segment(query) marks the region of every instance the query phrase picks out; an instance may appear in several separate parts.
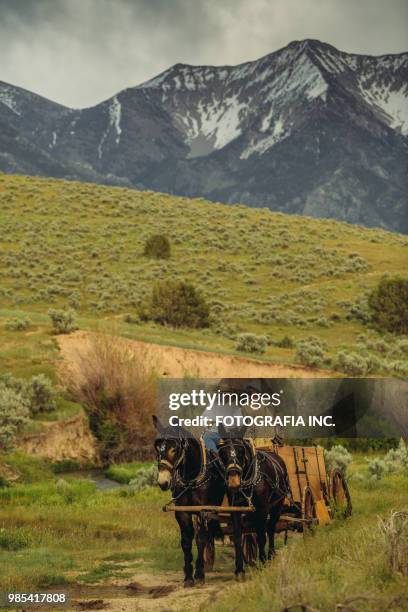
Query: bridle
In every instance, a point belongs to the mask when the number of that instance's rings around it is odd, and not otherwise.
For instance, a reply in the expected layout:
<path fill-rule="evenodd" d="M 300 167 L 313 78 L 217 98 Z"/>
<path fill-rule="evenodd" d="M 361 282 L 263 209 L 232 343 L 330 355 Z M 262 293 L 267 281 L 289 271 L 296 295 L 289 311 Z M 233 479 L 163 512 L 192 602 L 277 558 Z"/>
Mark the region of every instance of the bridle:
<path fill-rule="evenodd" d="M 175 442 L 177 451 L 177 457 L 176 462 L 172 463 L 165 457 L 163 457 L 163 453 L 165 453 L 167 448 L 165 439 L 163 439 L 160 446 L 157 449 L 158 467 L 159 471 L 161 467 L 169 470 L 171 474 L 176 470 L 185 459 L 186 447 L 188 443 L 186 439 L 178 440 L 176 438 Z"/>
<path fill-rule="evenodd" d="M 166 450 L 166 439 L 162 437 L 160 445 L 156 447 L 158 462 L 158 470 L 161 466 L 170 471 L 171 479 L 171 489 L 173 493 L 172 501 L 173 503 L 188 491 L 201 488 L 213 479 L 214 475 L 209 468 L 214 464 L 220 476 L 221 474 L 221 466 L 218 466 L 218 458 L 216 455 L 208 461 L 207 453 L 203 439 L 199 437 L 198 441 L 201 457 L 201 466 L 198 475 L 188 481 L 181 473 L 179 469 L 182 464 L 186 465 L 186 455 L 189 444 L 189 438 L 184 438 L 180 439 L 170 438 L 174 440 L 178 456 L 175 462 L 171 463 L 167 458 L 163 457 L 163 454 Z"/>
<path fill-rule="evenodd" d="M 229 457 L 230 461 L 225 469 L 224 476 L 226 483 L 230 472 L 234 470 L 240 474 L 240 480 L 239 491 L 250 506 L 252 503 L 252 495 L 254 487 L 258 484 L 260 476 L 259 464 L 255 447 L 252 439 L 248 439 L 234 440 L 230 439 L 220 445 L 220 449 L 227 444 L 232 447 Z M 238 464 L 235 446 L 240 446 L 243 448 L 245 461 L 244 465 Z M 248 456 L 249 453 L 252 457 Z"/>
<path fill-rule="evenodd" d="M 225 477 L 228 478 L 229 473 L 232 471 L 236 471 L 242 474 L 245 468 L 239 464 L 237 460 L 237 455 L 235 447 L 239 445 L 244 449 L 245 456 L 246 454 L 246 449 L 245 445 L 243 441 L 236 441 L 234 444 L 230 438 L 228 441 L 223 443 L 220 447 L 230 446 L 231 448 L 229 455 L 230 462 L 228 464 L 225 468 Z"/>

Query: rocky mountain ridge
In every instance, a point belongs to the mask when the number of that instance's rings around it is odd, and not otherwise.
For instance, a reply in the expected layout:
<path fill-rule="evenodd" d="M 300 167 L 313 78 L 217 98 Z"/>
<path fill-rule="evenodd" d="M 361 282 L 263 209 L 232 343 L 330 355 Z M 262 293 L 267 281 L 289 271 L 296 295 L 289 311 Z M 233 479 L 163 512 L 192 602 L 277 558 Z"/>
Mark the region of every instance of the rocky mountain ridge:
<path fill-rule="evenodd" d="M 286 47 L 257 60 L 234 66 L 194 66 L 178 64 L 139 86 L 129 88 L 90 109 L 70 109 L 11 85 L 0 83 L 0 171 L 35 174 L 122 185 L 220 201 L 266 207 L 283 212 L 331 218 L 408 233 L 407 175 L 408 131 L 408 53 L 375 57 L 344 53 L 318 40 L 293 41 Z"/>

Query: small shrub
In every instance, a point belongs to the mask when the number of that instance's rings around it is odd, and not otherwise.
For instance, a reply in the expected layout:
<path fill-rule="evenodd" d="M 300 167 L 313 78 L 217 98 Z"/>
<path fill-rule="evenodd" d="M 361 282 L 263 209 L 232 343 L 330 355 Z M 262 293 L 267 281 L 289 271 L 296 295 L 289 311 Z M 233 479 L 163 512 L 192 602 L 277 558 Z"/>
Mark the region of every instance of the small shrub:
<path fill-rule="evenodd" d="M 17 434 L 21 427 L 27 423 L 29 419 L 29 402 L 22 394 L 0 382 L 0 452 L 4 452 L 12 449 Z"/>
<path fill-rule="evenodd" d="M 375 355 L 371 354 L 367 354 L 365 358 L 366 361 L 367 373 L 370 373 L 378 371 L 383 365 L 380 359 Z"/>
<path fill-rule="evenodd" d="M 368 304 L 371 314 L 371 318 L 374 325 L 380 330 L 387 331 L 399 334 L 408 334 L 408 279 L 398 278 L 387 278 L 383 277 L 380 281 L 376 289 L 374 289 L 368 298 Z"/>
<path fill-rule="evenodd" d="M 379 458 L 375 458 L 368 461 L 368 471 L 369 475 L 372 480 L 380 480 L 384 474 L 387 470 L 386 464 L 384 460 Z"/>
<path fill-rule="evenodd" d="M 30 326 L 31 322 L 29 318 L 25 317 L 17 317 L 7 321 L 5 325 L 6 330 L 11 331 L 24 331 Z"/>
<path fill-rule="evenodd" d="M 26 393 L 30 402 L 30 409 L 32 414 L 43 412 L 49 412 L 55 409 L 56 406 L 55 401 L 55 396 L 51 380 L 41 373 L 32 377 L 26 388 Z"/>
<path fill-rule="evenodd" d="M 261 336 L 251 333 L 242 333 L 237 336 L 236 350 L 249 353 L 256 353 L 261 354 L 265 352 L 268 343 L 266 336 Z"/>
<path fill-rule="evenodd" d="M 408 363 L 407 361 L 397 360 L 398 361 L 391 362 L 389 365 L 388 369 L 395 371 L 396 373 L 401 375 L 404 376 L 408 375 Z"/>
<path fill-rule="evenodd" d="M 276 341 L 276 346 L 282 348 L 293 348 L 295 345 L 294 340 L 293 342 L 292 338 L 287 335 L 285 335 L 282 339 L 277 342 Z"/>
<path fill-rule="evenodd" d="M 329 450 L 325 450 L 324 453 L 326 463 L 328 470 L 338 468 L 345 474 L 349 465 L 352 460 L 352 456 L 348 450 L 344 446 L 340 445 L 336 445 Z"/>
<path fill-rule="evenodd" d="M 79 292 L 77 291 L 73 291 L 68 297 L 68 302 L 69 306 L 76 309 L 80 307 L 81 303 L 81 297 Z"/>
<path fill-rule="evenodd" d="M 169 239 L 165 235 L 157 234 L 147 238 L 144 249 L 144 255 L 148 257 L 159 259 L 166 259 L 170 258 L 171 252 L 171 247 Z"/>
<path fill-rule="evenodd" d="M 196 289 L 193 285 L 180 281 L 164 281 L 154 286 L 148 312 L 149 318 L 158 323 L 171 325 L 175 327 L 203 328 L 209 326 L 210 321 L 209 317 L 210 313 L 209 307 L 204 297 Z"/>
<path fill-rule="evenodd" d="M 138 491 L 147 487 L 156 485 L 158 473 L 157 467 L 154 463 L 152 466 L 145 468 L 140 468 L 137 473 L 135 477 L 130 481 L 130 485 L 134 490 Z"/>
<path fill-rule="evenodd" d="M 297 349 L 295 355 L 295 360 L 304 365 L 311 367 L 321 367 L 324 363 L 324 359 L 325 357 L 323 345 L 316 337 L 311 337 L 305 340 L 302 340 L 297 343 Z"/>
<path fill-rule="evenodd" d="M 76 323 L 75 314 L 71 309 L 59 310 L 54 309 L 50 309 L 48 313 L 52 323 L 54 332 L 60 334 L 67 334 L 74 331 L 79 328 Z"/>
<path fill-rule="evenodd" d="M 408 472 L 408 449 L 403 439 L 401 439 L 397 448 L 395 449 L 390 449 L 386 455 L 382 458 L 377 457 L 371 460 L 367 460 L 369 477 L 372 480 L 380 480 L 386 473 L 403 472 Z"/>
<path fill-rule="evenodd" d="M 387 546 L 389 563 L 391 570 L 400 576 L 408 576 L 408 511 L 393 511 L 388 519 L 379 518 L 379 526 L 385 540 Z"/>
<path fill-rule="evenodd" d="M 390 449 L 384 458 L 384 463 L 385 461 L 387 471 L 389 472 L 406 471 L 408 474 L 408 448 L 403 439 L 401 437 L 398 447 L 395 449 Z"/>
<path fill-rule="evenodd" d="M 402 354 L 403 355 L 408 356 L 408 338 L 401 338 L 395 343 L 394 350 L 397 352 Z"/>
<path fill-rule="evenodd" d="M 366 359 L 360 355 L 356 353 L 348 353 L 344 351 L 337 352 L 337 354 L 333 362 L 333 367 L 337 370 L 353 376 L 357 376 L 365 374 L 369 371 L 369 365 Z"/>
<path fill-rule="evenodd" d="M 364 324 L 369 323 L 371 318 L 370 312 L 366 296 L 360 296 L 350 305 L 349 310 L 346 316 L 346 320 L 355 320 L 359 321 Z"/>

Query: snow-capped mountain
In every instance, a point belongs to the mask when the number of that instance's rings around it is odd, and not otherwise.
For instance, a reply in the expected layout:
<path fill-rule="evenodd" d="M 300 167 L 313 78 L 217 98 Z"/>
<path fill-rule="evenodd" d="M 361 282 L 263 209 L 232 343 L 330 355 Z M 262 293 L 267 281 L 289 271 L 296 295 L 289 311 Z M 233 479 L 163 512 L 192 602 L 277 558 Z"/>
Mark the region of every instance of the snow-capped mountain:
<path fill-rule="evenodd" d="M 408 53 L 376 57 L 347 54 L 317 40 L 294 41 L 285 48 L 254 61 L 235 66 L 210 67 L 179 64 L 141 85 L 127 89 L 94 107 L 81 110 L 68 109 L 13 86 L 0 83 L 0 167 L 3 171 L 60 176 L 145 188 L 233 203 L 238 202 L 293 213 L 327 217 L 408 232 L 407 177 L 408 130 Z M 2 124 L 8 131 L 4 138 Z"/>

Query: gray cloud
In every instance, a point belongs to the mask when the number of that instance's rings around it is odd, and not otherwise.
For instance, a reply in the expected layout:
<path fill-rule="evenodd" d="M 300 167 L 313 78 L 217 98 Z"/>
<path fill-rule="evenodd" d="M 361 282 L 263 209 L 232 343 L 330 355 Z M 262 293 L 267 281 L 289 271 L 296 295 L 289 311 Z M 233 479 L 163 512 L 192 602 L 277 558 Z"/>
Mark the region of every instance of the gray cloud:
<path fill-rule="evenodd" d="M 254 59 L 284 46 L 294 39 L 317 38 L 346 51 L 371 54 L 398 53 L 408 49 L 408 3 L 404 0 L 281 0 L 0 0 L 0 79 L 29 89 L 61 103 L 77 107 L 95 104 L 124 88 L 141 83 L 178 62 L 197 64 L 235 64 Z"/>

